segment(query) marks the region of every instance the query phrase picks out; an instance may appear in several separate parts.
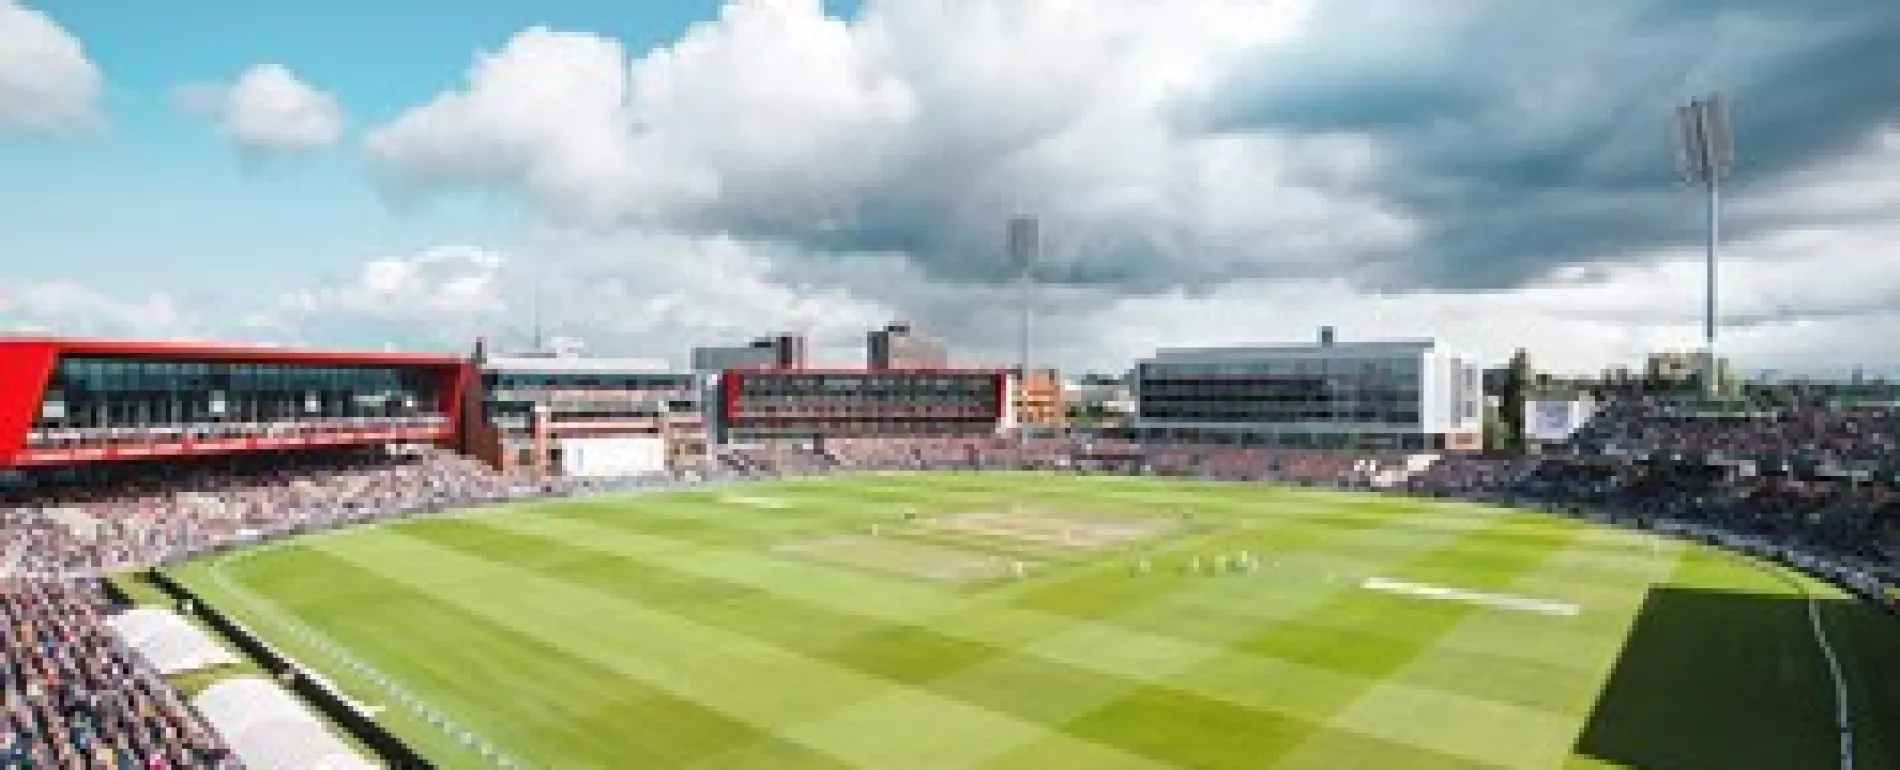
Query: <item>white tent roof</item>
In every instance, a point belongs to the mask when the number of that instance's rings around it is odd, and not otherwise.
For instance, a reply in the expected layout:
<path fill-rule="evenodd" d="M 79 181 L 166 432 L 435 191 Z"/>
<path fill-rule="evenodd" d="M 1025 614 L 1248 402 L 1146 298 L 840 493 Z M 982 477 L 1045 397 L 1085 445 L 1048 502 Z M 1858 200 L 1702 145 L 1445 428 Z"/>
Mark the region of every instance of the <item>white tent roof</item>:
<path fill-rule="evenodd" d="M 246 767 L 261 770 L 373 770 L 376 766 L 355 754 L 291 696 L 270 681 L 257 677 L 240 677 L 217 683 L 203 691 L 194 701 L 194 705 L 209 723 L 223 736 Z"/>
<path fill-rule="evenodd" d="M 126 610 L 108 620 L 120 638 L 144 657 L 163 674 L 173 674 L 237 663 L 236 657 L 182 617 L 168 609 L 150 607 Z"/>

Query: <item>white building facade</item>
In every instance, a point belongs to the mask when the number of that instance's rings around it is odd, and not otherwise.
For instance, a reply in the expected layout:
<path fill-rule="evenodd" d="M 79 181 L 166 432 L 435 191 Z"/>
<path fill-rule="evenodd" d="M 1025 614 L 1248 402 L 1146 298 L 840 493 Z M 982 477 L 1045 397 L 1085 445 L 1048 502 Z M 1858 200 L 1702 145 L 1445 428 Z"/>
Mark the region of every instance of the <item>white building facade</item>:
<path fill-rule="evenodd" d="M 1475 451 L 1482 448 L 1483 398 L 1481 368 L 1476 358 L 1446 350 L 1435 339 L 1338 343 L 1328 327 L 1315 344 L 1276 346 L 1161 350 L 1137 365 L 1132 378 L 1136 410 L 1130 425 L 1137 437 L 1147 440 L 1262 446 L 1420 451 Z"/>

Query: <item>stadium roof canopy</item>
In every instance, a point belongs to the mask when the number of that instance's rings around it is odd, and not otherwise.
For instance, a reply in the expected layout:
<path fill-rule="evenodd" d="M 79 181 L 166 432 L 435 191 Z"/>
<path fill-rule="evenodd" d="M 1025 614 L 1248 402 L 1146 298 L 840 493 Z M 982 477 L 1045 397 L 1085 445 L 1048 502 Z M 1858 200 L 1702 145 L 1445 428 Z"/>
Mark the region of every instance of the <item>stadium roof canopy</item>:
<path fill-rule="evenodd" d="M 46 352 L 61 356 L 89 356 L 141 358 L 219 363 L 333 364 L 363 366 L 459 366 L 464 358 L 454 355 L 387 352 L 361 352 L 307 349 L 268 345 L 253 345 L 187 340 L 137 341 L 47 337 L 18 337 L 0 336 L 0 357 Z"/>
<path fill-rule="evenodd" d="M 163 674 L 171 675 L 238 663 L 237 658 L 215 642 L 201 630 L 170 610 L 159 608 L 135 608 L 111 617 L 109 623 L 118 636 Z"/>
<path fill-rule="evenodd" d="M 281 689 L 269 681 L 258 677 L 240 677 L 217 683 L 204 690 L 193 702 L 197 709 L 226 740 L 246 767 L 256 770 L 350 770 L 375 768 L 374 764 L 353 753 L 346 744 L 328 732 L 319 720 Z"/>

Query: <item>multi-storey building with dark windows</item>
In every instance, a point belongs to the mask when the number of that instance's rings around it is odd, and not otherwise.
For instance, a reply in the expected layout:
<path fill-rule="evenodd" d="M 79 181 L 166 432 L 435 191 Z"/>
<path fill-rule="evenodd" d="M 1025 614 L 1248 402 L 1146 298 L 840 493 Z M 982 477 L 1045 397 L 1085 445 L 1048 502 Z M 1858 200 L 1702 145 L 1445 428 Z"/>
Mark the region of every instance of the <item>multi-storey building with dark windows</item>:
<path fill-rule="evenodd" d="M 525 468 L 548 474 L 595 476 L 629 475 L 700 468 L 706 457 L 707 434 L 695 375 L 672 372 L 659 362 L 560 356 L 526 356 L 488 359 L 480 363 L 486 421 L 495 431 L 492 464 L 504 468 Z"/>
<path fill-rule="evenodd" d="M 1013 426 L 1008 373 L 998 370 L 765 370 L 728 370 L 721 377 L 722 425 L 727 443 L 897 436 L 990 436 Z"/>
<path fill-rule="evenodd" d="M 948 353 L 945 345 L 941 340 L 919 333 L 906 323 L 892 323 L 881 329 L 872 331 L 867 334 L 867 368 L 875 370 L 906 369 L 939 369 L 948 367 Z"/>
<path fill-rule="evenodd" d="M 0 340 L 0 469 L 54 466 L 155 458 L 362 445 L 454 442 L 459 434 L 457 418 L 468 371 L 465 360 L 448 356 L 324 352 L 226 345 L 16 338 Z"/>
<path fill-rule="evenodd" d="M 736 368 L 758 368 L 797 369 L 807 366 L 807 343 L 804 336 L 796 334 L 779 334 L 757 338 L 744 346 L 716 346 L 696 347 L 691 350 L 691 367 L 696 373 L 710 374 Z"/>
<path fill-rule="evenodd" d="M 1278 446 L 1383 449 L 1424 451 L 1481 449 L 1483 393 L 1479 365 L 1472 358 L 1447 351 L 1431 340 L 1339 343 L 1327 329 L 1317 345 L 1164 350 L 1139 363 L 1134 373 L 1135 415 L 1131 425 L 1138 436 L 1149 439 Z"/>

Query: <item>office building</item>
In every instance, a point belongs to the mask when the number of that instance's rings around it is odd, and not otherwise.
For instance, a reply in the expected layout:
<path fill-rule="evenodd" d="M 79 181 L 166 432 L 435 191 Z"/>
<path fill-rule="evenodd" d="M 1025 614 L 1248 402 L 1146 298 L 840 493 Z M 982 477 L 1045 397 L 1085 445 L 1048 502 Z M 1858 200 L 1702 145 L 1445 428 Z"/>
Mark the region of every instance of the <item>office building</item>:
<path fill-rule="evenodd" d="M 1449 351 L 1432 339 L 1341 343 L 1327 327 L 1315 344 L 1163 350 L 1138 364 L 1134 374 L 1135 413 L 1131 426 L 1137 436 L 1165 440 L 1247 445 L 1440 451 L 1474 451 L 1482 447 L 1482 391 L 1479 365 L 1474 358 Z"/>
<path fill-rule="evenodd" d="M 906 323 L 893 323 L 880 330 L 871 331 L 867 336 L 867 368 L 874 370 L 907 369 L 942 369 L 948 366 L 947 348 L 942 341 L 919 333 Z"/>

